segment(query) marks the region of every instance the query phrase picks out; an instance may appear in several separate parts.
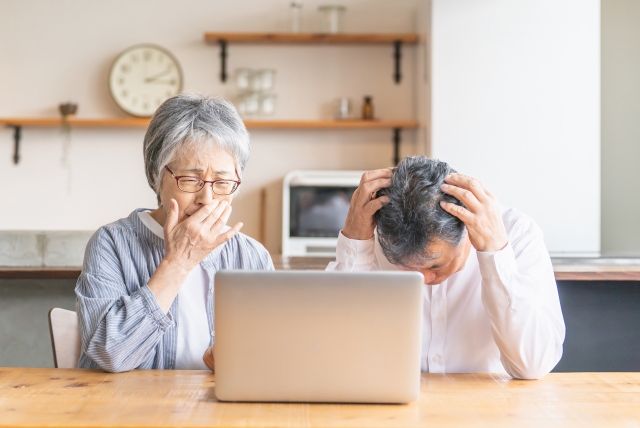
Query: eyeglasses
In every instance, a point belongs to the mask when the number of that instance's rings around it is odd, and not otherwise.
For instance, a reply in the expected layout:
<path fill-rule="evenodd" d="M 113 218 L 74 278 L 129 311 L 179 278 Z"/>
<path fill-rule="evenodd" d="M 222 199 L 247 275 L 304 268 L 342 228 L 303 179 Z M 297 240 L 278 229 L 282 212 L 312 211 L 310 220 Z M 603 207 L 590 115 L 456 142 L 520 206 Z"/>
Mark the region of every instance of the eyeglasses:
<path fill-rule="evenodd" d="M 235 192 L 241 183 L 241 180 L 224 180 L 206 181 L 194 176 L 177 176 L 170 170 L 168 166 L 164 166 L 176 181 L 178 188 L 182 191 L 190 193 L 198 193 L 207 183 L 211 183 L 213 192 L 218 195 L 229 195 Z M 237 170 L 235 175 L 238 177 Z"/>

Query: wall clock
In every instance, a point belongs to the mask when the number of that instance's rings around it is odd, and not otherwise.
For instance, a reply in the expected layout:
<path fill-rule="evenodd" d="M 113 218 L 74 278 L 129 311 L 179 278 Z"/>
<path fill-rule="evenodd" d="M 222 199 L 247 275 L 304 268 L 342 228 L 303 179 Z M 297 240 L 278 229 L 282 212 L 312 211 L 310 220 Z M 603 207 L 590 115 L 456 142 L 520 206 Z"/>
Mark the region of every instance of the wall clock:
<path fill-rule="evenodd" d="M 183 84 L 183 75 L 177 59 L 167 50 L 159 46 L 150 44 L 140 44 L 128 48 L 117 57 L 111 68 L 109 78 L 109 87 L 111 95 L 118 106 L 126 112 L 136 117 L 151 117 L 160 104 L 168 98 L 181 92 Z"/>

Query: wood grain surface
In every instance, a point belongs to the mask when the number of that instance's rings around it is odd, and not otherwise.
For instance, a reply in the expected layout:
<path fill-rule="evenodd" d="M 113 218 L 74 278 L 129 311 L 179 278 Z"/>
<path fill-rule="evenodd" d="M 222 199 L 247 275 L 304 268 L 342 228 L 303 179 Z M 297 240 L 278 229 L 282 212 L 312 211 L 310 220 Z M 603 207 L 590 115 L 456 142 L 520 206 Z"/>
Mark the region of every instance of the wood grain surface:
<path fill-rule="evenodd" d="M 329 34 L 325 33 L 219 33 L 209 32 L 204 34 L 204 40 L 209 43 L 216 43 L 222 39 L 230 43 L 263 44 L 391 44 L 397 41 L 400 41 L 405 44 L 416 44 L 419 39 L 418 34 L 408 33 L 397 34 L 389 33 L 362 34 L 348 33 Z"/>
<path fill-rule="evenodd" d="M 343 427 L 358 426 L 380 427 L 393 426 L 418 427 L 432 426 L 541 427 L 625 427 L 640 426 L 640 373 L 553 373 L 537 381 L 514 380 L 503 374 L 422 374 L 420 401 L 404 405 L 301 404 L 273 403 L 222 403 L 215 399 L 215 375 L 206 371 L 171 371 L 141 370 L 118 374 L 111 374 L 93 370 L 64 369 L 0 368 L 0 426 L 28 427 L 90 426 L 94 427 L 111 426 L 145 427 L 188 426 L 264 427 L 269 426 Z"/>
<path fill-rule="evenodd" d="M 245 120 L 244 122 L 247 128 L 282 129 L 392 129 L 396 128 L 413 129 L 419 127 L 419 122 L 411 120 Z M 93 128 L 108 127 L 145 127 L 149 125 L 150 119 L 140 118 L 82 118 L 72 117 L 67 119 L 67 123 L 72 127 L 89 127 Z M 10 126 L 43 127 L 63 126 L 60 118 L 0 118 L 0 125 Z"/>
<path fill-rule="evenodd" d="M 556 280 L 571 281 L 640 281 L 640 270 L 620 270 L 620 267 L 612 267 L 604 265 L 596 268 L 575 266 L 569 268 L 563 267 L 562 270 L 556 269 L 555 274 Z M 0 267 L 0 279 L 77 279 L 81 271 L 81 267 Z M 277 255 L 272 257 L 276 270 L 324 270 L 329 262 L 336 259 L 329 257 L 284 257 Z"/>

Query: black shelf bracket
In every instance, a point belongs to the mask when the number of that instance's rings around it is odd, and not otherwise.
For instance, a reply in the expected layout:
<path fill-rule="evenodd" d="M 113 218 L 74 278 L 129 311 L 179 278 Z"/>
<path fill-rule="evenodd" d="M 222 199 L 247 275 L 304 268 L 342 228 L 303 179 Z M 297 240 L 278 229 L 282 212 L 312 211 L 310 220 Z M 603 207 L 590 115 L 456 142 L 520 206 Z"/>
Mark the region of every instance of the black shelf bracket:
<path fill-rule="evenodd" d="M 220 78 L 222 82 L 226 82 L 227 78 L 227 46 L 228 44 L 226 40 L 220 39 L 218 42 L 220 46 L 220 57 L 221 65 Z"/>
<path fill-rule="evenodd" d="M 395 67 L 394 78 L 395 83 L 398 84 L 401 82 L 402 75 L 401 74 L 401 67 L 402 45 L 402 41 L 398 40 L 394 42 L 394 63 Z"/>
<path fill-rule="evenodd" d="M 394 166 L 397 166 L 400 160 L 400 155 L 401 133 L 401 128 L 394 128 L 393 131 L 394 154 Z"/>
<path fill-rule="evenodd" d="M 14 132 L 14 144 L 13 163 L 17 165 L 19 163 L 20 157 L 20 153 L 19 149 L 20 147 L 21 135 L 22 127 L 19 125 L 9 125 L 6 127 L 13 128 Z"/>

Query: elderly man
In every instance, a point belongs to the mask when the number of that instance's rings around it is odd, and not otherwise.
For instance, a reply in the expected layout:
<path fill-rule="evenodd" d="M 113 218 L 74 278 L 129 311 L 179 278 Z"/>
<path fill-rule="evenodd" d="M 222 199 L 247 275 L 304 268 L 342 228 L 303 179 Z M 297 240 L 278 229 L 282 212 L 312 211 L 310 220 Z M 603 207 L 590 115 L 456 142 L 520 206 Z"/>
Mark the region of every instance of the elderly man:
<path fill-rule="evenodd" d="M 457 173 L 445 163 L 422 156 L 403 158 L 397 168 L 366 172 L 352 198 L 348 215 L 338 240 L 336 261 L 329 264 L 326 270 L 359 271 L 401 269 L 421 272 L 425 277 L 422 370 L 432 372 L 506 372 L 515 378 L 536 379 L 550 372 L 561 358 L 565 329 L 552 265 L 540 230 L 533 220 L 512 208 L 500 207 L 494 195 L 479 181 Z"/>

